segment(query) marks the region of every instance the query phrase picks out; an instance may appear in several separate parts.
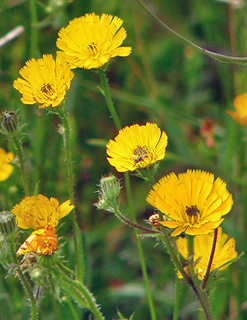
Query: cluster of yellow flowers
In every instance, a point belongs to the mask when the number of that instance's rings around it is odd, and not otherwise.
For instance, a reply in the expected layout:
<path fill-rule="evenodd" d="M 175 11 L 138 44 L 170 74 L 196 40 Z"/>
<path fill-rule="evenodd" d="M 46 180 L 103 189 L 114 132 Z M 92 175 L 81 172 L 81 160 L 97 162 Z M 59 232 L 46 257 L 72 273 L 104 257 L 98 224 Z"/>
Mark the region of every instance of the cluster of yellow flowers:
<path fill-rule="evenodd" d="M 71 70 L 77 67 L 87 69 L 96 68 L 100 68 L 112 58 L 118 56 L 124 57 L 129 55 L 131 51 L 131 47 L 121 47 L 122 42 L 126 37 L 126 30 L 121 26 L 123 22 L 120 18 L 105 14 L 99 16 L 92 13 L 70 21 L 69 25 L 59 31 L 59 36 L 57 40 L 57 47 L 63 51 L 58 51 L 55 61 L 51 54 L 44 55 L 39 59 L 32 59 L 26 62 L 26 64 L 19 72 L 22 78 L 15 80 L 13 86 L 22 94 L 21 101 L 25 104 L 33 105 L 37 103 L 39 108 L 58 107 L 65 98 L 66 94 L 70 87 L 74 74 Z M 57 199 L 53 198 L 49 199 L 42 195 L 36 197 L 32 196 L 24 199 L 12 209 L 12 213 L 16 216 L 17 225 L 21 228 L 34 230 L 21 246 L 17 252 L 18 255 L 32 252 L 44 255 L 51 255 L 57 248 L 58 240 L 56 234 L 56 228 L 58 221 L 70 212 L 74 207 L 69 200 L 59 206 Z M 0 179 L 10 171 L 12 167 L 5 162 L 0 171 Z"/>
<path fill-rule="evenodd" d="M 199 170 L 187 170 L 187 172 L 178 174 L 172 173 L 160 179 L 153 187 L 147 197 L 147 202 L 157 209 L 163 214 L 163 221 L 159 221 L 159 224 L 173 229 L 171 236 L 178 236 L 183 233 L 194 236 L 194 250 L 195 272 L 201 280 L 205 275 L 213 246 L 214 230 L 219 227 L 223 220 L 225 215 L 231 210 L 233 204 L 232 195 L 227 191 L 226 184 L 218 177 L 215 181 L 214 174 Z M 123 128 L 115 138 L 115 140 L 110 140 L 107 145 L 108 162 L 120 172 L 138 170 L 142 168 L 147 168 L 165 157 L 165 150 L 167 143 L 167 135 L 158 128 L 156 124 L 148 123 L 144 126 L 134 125 Z M 219 228 L 211 271 L 217 268 L 224 270 L 230 262 L 237 258 L 234 239 L 227 240 L 228 236 Z M 178 250 L 185 259 L 188 259 L 187 243 L 186 238 L 179 237 L 176 242 Z"/>
<path fill-rule="evenodd" d="M 22 77 L 14 81 L 14 86 L 22 95 L 21 101 L 25 104 L 33 104 L 38 103 L 40 108 L 55 107 L 59 106 L 64 99 L 67 91 L 69 90 L 74 74 L 70 69 L 79 68 L 89 69 L 101 67 L 112 58 L 118 56 L 124 57 L 129 55 L 131 51 L 131 47 L 121 47 L 122 42 L 126 37 L 126 30 L 121 26 L 123 22 L 120 18 L 105 14 L 99 16 L 92 13 L 70 21 L 69 25 L 59 31 L 59 36 L 57 40 L 57 47 L 63 51 L 57 52 L 56 60 L 53 59 L 52 55 L 48 54 L 37 60 L 33 59 L 27 61 L 25 66 L 19 71 Z"/>
<path fill-rule="evenodd" d="M 60 105 L 69 89 L 74 75 L 71 69 L 78 68 L 88 69 L 101 67 L 112 58 L 118 56 L 124 57 L 130 55 L 131 47 L 120 47 L 126 36 L 126 32 L 122 26 L 123 21 L 117 17 L 105 14 L 99 16 L 92 13 L 71 21 L 67 27 L 60 29 L 57 41 L 57 47 L 63 51 L 58 52 L 55 61 L 51 55 L 45 55 L 40 60 L 30 59 L 20 71 L 22 77 L 14 81 L 14 86 L 22 95 L 21 101 L 26 104 L 38 104 L 40 108 L 55 107 Z M 162 178 L 154 185 L 147 198 L 147 202 L 164 214 L 164 220 L 159 222 L 163 226 L 173 229 L 171 236 L 178 236 L 182 233 L 194 236 L 194 249 L 195 271 L 200 279 L 204 277 L 209 260 L 213 244 L 213 231 L 218 228 L 233 205 L 232 195 L 227 191 L 226 184 L 219 178 L 215 179 L 213 174 L 199 170 L 188 170 L 187 172 L 179 174 L 172 173 Z M 155 123 L 147 123 L 143 125 L 137 124 L 121 129 L 115 139 L 109 141 L 106 148 L 108 162 L 120 172 L 133 171 L 148 168 L 164 158 L 167 144 L 167 136 Z M 59 220 L 70 212 L 74 207 L 67 201 L 60 205 L 56 199 L 39 195 L 35 197 L 27 197 L 19 204 L 14 207 L 12 211 L 15 215 L 18 226 L 22 228 L 33 228 L 33 232 L 19 249 L 18 254 L 33 252 L 46 255 L 54 252 L 57 247 L 57 239 L 55 229 Z M 211 270 L 218 268 L 222 270 L 237 256 L 234 239 L 228 240 L 228 236 L 219 228 L 214 256 Z M 244 99 L 246 105 L 247 94 L 235 99 L 236 113 L 228 112 L 232 117 L 243 124 L 247 123 L 247 113 L 241 106 Z M 188 258 L 186 239 L 179 237 L 176 242 L 179 251 L 184 258 Z"/>

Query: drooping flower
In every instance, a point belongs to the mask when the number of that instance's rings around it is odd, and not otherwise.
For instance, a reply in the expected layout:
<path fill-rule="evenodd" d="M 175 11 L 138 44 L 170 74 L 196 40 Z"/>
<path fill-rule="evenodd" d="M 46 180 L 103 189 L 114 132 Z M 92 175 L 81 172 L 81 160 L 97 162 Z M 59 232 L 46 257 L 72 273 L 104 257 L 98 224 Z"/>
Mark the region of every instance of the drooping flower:
<path fill-rule="evenodd" d="M 98 68 L 102 66 L 112 58 L 118 56 L 124 57 L 129 55 L 131 51 L 131 47 L 120 47 L 126 36 L 126 32 L 122 25 L 123 21 L 118 17 L 106 14 L 102 14 L 101 16 L 95 15 L 95 12 L 81 17 L 73 19 L 69 23 L 69 25 L 59 31 L 57 42 L 57 47 L 65 53 L 67 62 L 71 65 L 71 68 L 83 68 L 85 69 Z"/>
<path fill-rule="evenodd" d="M 235 250 L 235 241 L 233 238 L 229 238 L 228 234 L 222 233 L 221 227 L 218 230 L 216 245 L 213 259 L 212 264 L 210 271 L 217 269 L 221 271 L 225 270 L 230 263 L 232 261 L 237 258 L 238 254 Z M 205 235 L 198 235 L 194 237 L 194 260 L 195 264 L 194 267 L 194 271 L 197 276 L 201 281 L 205 276 L 210 258 L 214 239 L 214 232 L 210 233 Z M 178 250 L 183 257 L 186 261 L 188 258 L 187 239 L 180 237 L 176 241 Z M 178 272 L 178 277 L 182 279 L 182 274 Z M 186 273 L 187 271 L 186 267 L 185 269 Z"/>
<path fill-rule="evenodd" d="M 69 64 L 66 62 L 64 54 L 58 51 L 57 56 L 55 61 L 51 55 L 43 55 L 43 58 L 37 59 L 38 60 L 32 59 L 26 62 L 26 64 L 19 72 L 22 77 L 15 80 L 13 85 L 22 95 L 21 101 L 25 104 L 34 104 L 38 102 L 39 108 L 55 107 L 59 106 L 64 99 L 66 94 L 70 87 L 71 81 L 73 79 L 74 75 L 70 68 Z"/>
<path fill-rule="evenodd" d="M 47 227 L 38 229 L 32 232 L 30 236 L 28 237 L 17 251 L 17 256 L 24 254 L 32 252 L 32 253 L 36 253 L 42 255 L 49 255 L 53 254 L 53 252 L 57 250 L 58 240 L 55 229 L 48 225 Z"/>
<path fill-rule="evenodd" d="M 11 211 L 15 216 L 16 222 L 19 227 L 25 229 L 33 228 L 34 230 L 17 251 L 17 255 L 19 255 L 32 252 L 43 255 L 51 255 L 57 248 L 58 241 L 56 233 L 56 227 L 60 219 L 67 215 L 75 207 L 70 204 L 70 200 L 65 201 L 60 206 L 57 199 L 52 197 L 50 199 L 40 194 L 37 196 L 30 196 L 23 199 L 20 203 L 15 205 Z"/>
<path fill-rule="evenodd" d="M 25 197 L 20 203 L 15 205 L 11 211 L 16 217 L 16 222 L 19 227 L 24 229 L 28 229 L 30 228 L 35 230 L 49 226 L 55 229 L 60 219 L 61 219 L 68 214 L 75 207 L 70 204 L 70 200 L 65 201 L 60 206 L 57 199 L 52 197 L 50 199 L 40 194 L 37 197 L 33 196 Z"/>
<path fill-rule="evenodd" d="M 167 144 L 167 137 L 166 133 L 161 131 L 156 124 L 152 123 L 146 123 L 146 125 L 140 125 L 136 124 L 131 126 L 127 126 L 120 130 L 118 135 L 114 139 L 109 141 L 106 147 L 106 151 L 108 156 L 107 159 L 110 164 L 116 168 L 116 170 L 120 172 L 131 171 L 138 169 L 147 167 L 161 160 L 165 157 L 165 151 Z"/>
<path fill-rule="evenodd" d="M 9 177 L 13 171 L 13 165 L 10 164 L 10 163 L 14 158 L 14 156 L 12 152 L 6 153 L 4 149 L 0 148 L 0 181 L 3 181 L 9 178 Z"/>
<path fill-rule="evenodd" d="M 237 122 L 244 126 L 246 126 L 247 124 L 247 93 L 243 93 L 245 94 L 239 95 L 234 99 L 234 106 L 236 110 L 237 111 L 232 111 L 228 110 L 227 113 Z"/>
<path fill-rule="evenodd" d="M 207 234 L 220 225 L 224 219 L 224 216 L 230 211 L 233 204 L 232 195 L 226 190 L 226 183 L 219 178 L 214 180 L 214 174 L 199 170 L 187 170 L 187 172 L 179 174 L 172 173 L 162 178 L 154 185 L 147 198 L 147 202 L 159 210 L 169 218 L 159 223 L 165 226 L 176 229 L 170 234 L 175 237 L 184 232 L 190 235 Z"/>

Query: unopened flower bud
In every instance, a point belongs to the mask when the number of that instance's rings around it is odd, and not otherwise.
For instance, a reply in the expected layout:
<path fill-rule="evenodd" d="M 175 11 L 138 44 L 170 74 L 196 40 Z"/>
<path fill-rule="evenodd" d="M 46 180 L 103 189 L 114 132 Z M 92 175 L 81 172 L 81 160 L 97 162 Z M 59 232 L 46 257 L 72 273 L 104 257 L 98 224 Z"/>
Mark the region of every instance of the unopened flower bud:
<path fill-rule="evenodd" d="M 3 211 L 4 212 L 0 212 L 0 232 L 3 236 L 7 238 L 11 237 L 15 238 L 18 229 L 15 221 L 15 217 L 11 212 Z"/>
<path fill-rule="evenodd" d="M 120 193 L 121 188 L 119 180 L 114 176 L 113 175 L 109 175 L 109 176 L 102 177 L 100 181 L 100 186 L 99 184 L 100 189 L 99 191 L 102 198 L 110 202 L 113 201 L 115 201 L 118 197 Z"/>
<path fill-rule="evenodd" d="M 2 129 L 7 133 L 12 133 L 10 134 L 17 132 L 19 128 L 18 116 L 17 115 L 14 111 L 3 111 L 1 117 L 1 121 Z"/>
<path fill-rule="evenodd" d="M 96 203 L 96 207 L 99 209 L 108 211 L 114 213 L 114 209 L 116 204 L 116 201 L 120 193 L 121 188 L 119 180 L 114 176 L 113 175 L 109 175 L 101 178 L 99 186 L 99 194 L 100 194 L 98 203 Z"/>

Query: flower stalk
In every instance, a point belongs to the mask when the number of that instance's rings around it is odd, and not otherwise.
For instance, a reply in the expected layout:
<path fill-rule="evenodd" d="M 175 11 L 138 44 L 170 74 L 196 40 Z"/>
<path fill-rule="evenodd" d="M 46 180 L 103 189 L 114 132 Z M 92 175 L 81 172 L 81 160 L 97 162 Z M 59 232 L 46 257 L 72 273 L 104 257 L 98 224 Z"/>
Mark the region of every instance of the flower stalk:
<path fill-rule="evenodd" d="M 204 311 L 207 320 L 213 320 L 215 319 L 212 313 L 211 307 L 206 294 L 204 290 L 203 290 L 199 281 L 194 271 L 194 251 L 193 247 L 194 245 L 193 241 L 193 237 L 189 236 L 187 236 L 188 250 L 188 259 L 190 275 L 193 286 L 192 287 Z"/>
<path fill-rule="evenodd" d="M 25 276 L 22 272 L 17 259 L 15 250 L 15 246 L 13 242 L 10 245 L 10 253 L 12 260 L 15 265 L 17 274 L 29 299 L 31 306 L 31 320 L 37 320 L 37 309 L 36 302 L 31 289 L 30 285 L 27 280 Z"/>
<path fill-rule="evenodd" d="M 135 234 L 138 253 L 144 281 L 151 317 L 152 320 L 156 320 L 156 312 L 154 307 L 148 275 L 143 251 L 140 239 L 138 237 L 138 233 L 136 229 L 134 229 Z M 114 123 L 118 131 L 121 129 L 121 124 L 113 103 L 111 95 L 106 76 L 104 70 L 100 68 L 98 71 L 101 80 L 104 96 L 109 110 L 113 118 Z M 136 223 L 136 219 L 134 209 L 131 189 L 130 178 L 129 172 L 125 172 L 124 175 L 128 202 L 130 213 L 131 218 L 134 223 Z"/>
<path fill-rule="evenodd" d="M 139 257 L 145 286 L 151 317 L 152 320 L 156 320 L 156 313 L 153 302 L 149 280 L 147 270 L 146 264 L 144 256 L 143 250 L 140 239 L 138 236 L 138 233 L 136 229 L 134 229 Z M 136 218 L 134 210 L 133 200 L 132 195 L 129 172 L 125 172 L 124 175 L 128 202 L 130 213 L 131 218 L 136 224 Z"/>
<path fill-rule="evenodd" d="M 22 181 L 24 189 L 25 195 L 28 196 L 30 195 L 30 193 L 28 181 L 25 169 L 24 161 L 24 157 L 22 144 L 22 140 L 17 137 L 13 137 L 13 142 L 15 150 L 16 148 L 19 163 L 20 167 Z"/>
<path fill-rule="evenodd" d="M 29 0 L 30 19 L 31 28 L 30 43 L 30 53 L 31 57 L 37 57 L 38 55 L 38 18 L 36 5 L 35 0 Z"/>
<path fill-rule="evenodd" d="M 122 126 L 121 125 L 119 118 L 113 103 L 107 78 L 105 72 L 101 67 L 100 69 L 99 67 L 98 72 L 101 82 L 104 95 L 108 108 L 112 117 L 117 130 L 120 130 Z"/>
<path fill-rule="evenodd" d="M 68 116 L 65 111 L 65 107 L 64 102 L 58 109 L 58 113 L 61 120 L 63 124 L 64 130 L 64 142 L 66 157 L 67 166 L 69 183 L 69 195 L 71 204 L 74 204 L 74 189 L 73 191 L 74 183 L 74 176 L 72 163 L 71 146 L 70 128 L 69 123 Z M 83 248 L 81 239 L 80 230 L 76 218 L 76 213 L 74 208 L 71 212 L 72 225 L 74 234 L 74 242 L 76 261 L 76 277 L 79 282 L 82 282 L 84 277 L 84 269 L 83 252 Z"/>
<path fill-rule="evenodd" d="M 85 307 L 85 301 L 97 320 L 106 320 L 100 311 L 98 306 L 93 296 L 84 285 L 80 282 L 76 280 L 71 279 L 64 270 L 63 265 L 61 265 L 61 263 L 56 266 L 56 270 L 58 271 L 61 276 L 63 281 L 68 284 L 73 288 L 74 288 L 77 293 L 78 294 L 79 294 L 84 304 L 81 305 Z"/>

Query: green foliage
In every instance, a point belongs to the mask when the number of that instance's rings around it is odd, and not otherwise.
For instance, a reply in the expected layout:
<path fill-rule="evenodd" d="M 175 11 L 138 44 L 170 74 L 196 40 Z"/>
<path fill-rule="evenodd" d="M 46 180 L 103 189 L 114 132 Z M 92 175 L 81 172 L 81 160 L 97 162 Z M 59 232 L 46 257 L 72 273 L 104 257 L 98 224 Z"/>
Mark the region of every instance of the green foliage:
<path fill-rule="evenodd" d="M 233 98 L 246 90 L 246 59 L 233 59 L 228 56 L 245 56 L 247 51 L 246 5 L 236 10 L 228 4 L 214 0 L 166 1 L 149 1 L 148 6 L 169 26 L 188 39 L 200 46 L 199 48 L 171 34 L 153 20 L 133 1 L 73 0 L 55 0 L 35 1 L 38 13 L 37 22 L 31 21 L 30 6 L 31 1 L 2 0 L 0 6 L 1 17 L 0 22 L 1 38 L 18 25 L 24 26 L 24 33 L 2 46 L 0 53 L 0 101 L 1 111 L 10 110 L 17 112 L 24 134 L 22 140 L 27 176 L 32 194 L 39 193 L 64 201 L 68 199 L 67 175 L 62 137 L 58 132 L 61 124 L 58 117 L 34 106 L 22 105 L 20 95 L 12 85 L 26 61 L 46 53 L 56 54 L 57 31 L 74 18 L 90 12 L 114 14 L 122 18 L 128 35 L 123 45 L 132 46 L 132 54 L 126 58 L 115 58 L 109 65 L 107 74 L 115 107 L 123 125 L 153 121 L 168 134 L 167 156 L 159 165 L 155 180 L 171 171 L 182 172 L 189 168 L 198 168 L 212 172 L 227 182 L 228 189 L 233 194 L 234 206 L 223 226 L 228 234 L 235 238 L 238 252 L 246 251 L 247 221 L 247 207 L 246 188 L 247 168 L 246 129 L 235 122 L 226 114 L 226 110 L 233 109 Z M 93 204 L 97 202 L 97 186 L 102 175 L 113 173 L 119 178 L 124 178 L 106 161 L 105 142 L 115 137 L 117 132 L 99 87 L 100 83 L 97 72 L 76 69 L 71 89 L 67 93 L 66 109 L 69 114 L 71 127 L 73 166 L 75 177 L 74 192 L 79 224 L 84 245 L 85 271 L 85 283 L 93 293 L 101 307 L 106 319 L 149 320 L 150 316 L 133 231 L 109 213 L 98 211 Z M 164 320 L 172 319 L 175 290 L 175 278 L 174 267 L 164 247 L 150 237 L 142 237 L 142 242 L 157 318 Z M 210 295 L 210 299 L 216 319 L 234 319 L 243 320 L 247 318 L 246 304 L 247 296 L 246 255 L 220 274 Z M 78 307 L 79 293 L 66 282 L 59 293 L 55 286 L 41 289 L 38 307 L 41 319 L 51 320 L 74 319 L 92 319 L 87 302 L 81 301 L 85 308 Z M 30 316 L 30 311 L 18 278 L 10 271 L 6 278 L 6 268 L 0 267 L 0 306 L 0 320 L 27 320 Z M 25 196 L 23 190 L 18 165 L 8 180 L 0 183 L 0 211 L 8 211 Z M 131 179 L 135 210 L 140 224 L 153 213 L 145 200 L 150 186 L 132 174 Z M 189 287 L 181 285 L 180 319 L 201 319 L 200 307 Z M 64 242 L 62 250 L 66 266 L 74 269 L 75 256 L 70 217 L 65 217 L 58 231 Z M 212 146 L 201 131 L 206 119 L 213 120 Z M 0 147 L 11 152 L 11 142 L 0 135 Z M 126 196 L 123 189 L 120 195 L 121 205 L 129 218 Z M 32 47 L 33 35 L 31 31 L 33 27 L 38 31 L 37 48 Z M 21 233 L 18 244 L 22 243 L 28 235 Z M 5 246 L 0 250 L 6 254 Z M 11 262 L 6 266 L 11 270 Z"/>

